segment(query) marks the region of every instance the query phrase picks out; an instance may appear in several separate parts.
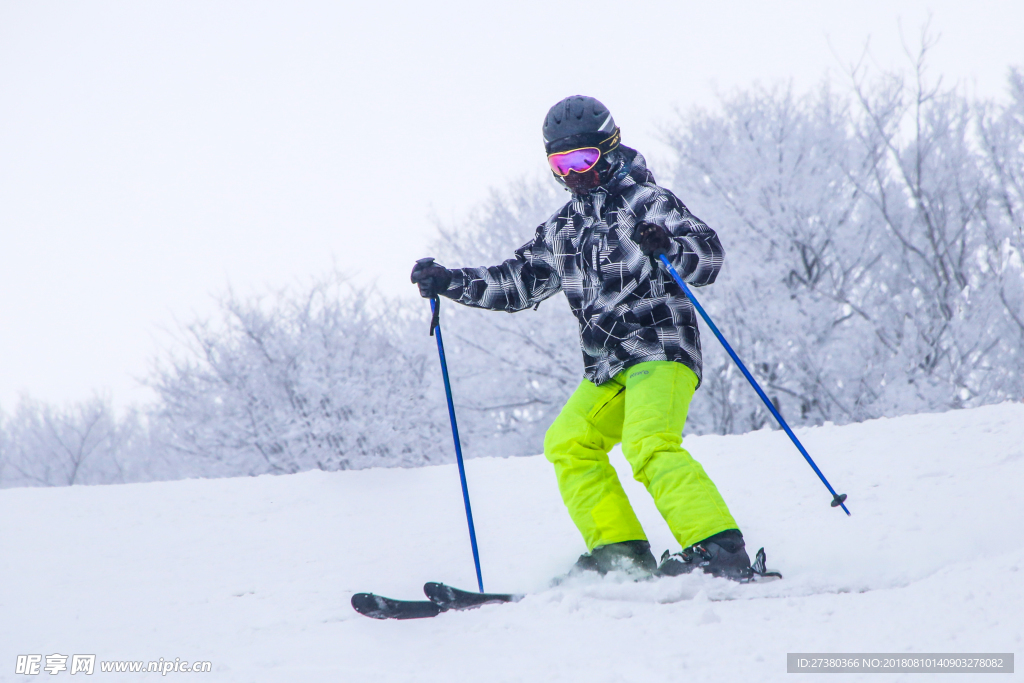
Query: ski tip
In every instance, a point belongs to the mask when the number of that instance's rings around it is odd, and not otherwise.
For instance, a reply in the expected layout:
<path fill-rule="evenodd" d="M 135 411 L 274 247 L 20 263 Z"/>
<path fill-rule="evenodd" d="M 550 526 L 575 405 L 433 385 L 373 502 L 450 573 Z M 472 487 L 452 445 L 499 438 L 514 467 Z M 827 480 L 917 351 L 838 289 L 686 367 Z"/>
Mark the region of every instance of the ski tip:
<path fill-rule="evenodd" d="M 351 605 L 356 612 L 368 617 L 378 619 L 387 619 L 386 610 L 386 605 L 383 599 L 371 593 L 355 593 L 351 599 Z"/>
<path fill-rule="evenodd" d="M 451 587 L 439 582 L 426 582 L 423 587 L 424 594 L 432 601 L 439 604 L 452 602 L 455 598 L 455 592 Z"/>
<path fill-rule="evenodd" d="M 780 572 L 774 571 L 770 571 L 766 569 L 766 554 L 762 546 L 755 554 L 755 559 L 751 567 L 753 574 L 752 580 L 756 582 L 771 579 L 779 579 L 783 578 Z"/>
<path fill-rule="evenodd" d="M 763 546 L 755 553 L 755 559 L 751 567 L 755 574 L 762 574 L 766 569 L 766 556 Z"/>

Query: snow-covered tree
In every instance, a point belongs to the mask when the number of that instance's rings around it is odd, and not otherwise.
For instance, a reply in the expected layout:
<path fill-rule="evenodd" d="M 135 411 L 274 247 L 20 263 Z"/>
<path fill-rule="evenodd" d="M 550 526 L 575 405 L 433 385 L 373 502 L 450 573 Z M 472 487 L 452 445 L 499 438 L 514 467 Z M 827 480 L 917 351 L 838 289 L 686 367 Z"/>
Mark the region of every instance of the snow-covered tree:
<path fill-rule="evenodd" d="M 725 269 L 714 287 L 699 294 L 767 391 L 793 423 L 859 420 L 876 416 L 980 404 L 1022 396 L 1021 309 L 1019 182 L 1022 154 L 1019 133 L 1019 74 L 1011 76 L 1011 104 L 984 106 L 981 116 L 959 90 L 929 83 L 924 70 L 927 39 L 909 80 L 892 73 L 871 78 L 854 69 L 851 98 L 839 98 L 827 90 L 797 98 L 788 89 L 755 90 L 723 99 L 721 112 L 688 112 L 666 136 L 677 155 L 674 187 L 693 210 L 719 231 L 728 252 Z M 725 433 L 757 427 L 769 418 L 714 340 L 705 339 L 705 401 L 695 401 L 691 425 Z"/>
<path fill-rule="evenodd" d="M 126 480 L 125 464 L 122 460 L 127 445 L 135 436 L 136 425 L 129 420 L 120 425 L 108 400 L 97 397 L 90 400 L 60 408 L 24 397 L 19 403 L 13 415 L 0 418 L 0 486 L 54 486 L 122 482 Z"/>
<path fill-rule="evenodd" d="M 446 426 L 430 344 L 412 342 L 412 324 L 425 331 L 427 322 L 408 313 L 408 303 L 387 300 L 371 292 L 352 288 L 337 277 L 318 282 L 303 292 L 281 291 L 271 296 L 243 299 L 231 294 L 221 302 L 222 319 L 219 325 L 200 321 L 185 327 L 180 352 L 158 366 L 152 384 L 160 399 L 153 416 L 171 450 L 201 465 L 203 472 L 218 475 L 288 473 L 315 468 L 331 470 L 380 466 L 407 466 L 447 460 L 452 448 L 442 440 Z"/>
<path fill-rule="evenodd" d="M 877 380 L 870 375 L 872 342 L 870 277 L 879 262 L 877 232 L 866 219 L 857 185 L 865 170 L 856 156 L 848 125 L 847 105 L 827 89 L 799 98 L 788 89 L 754 89 L 723 100 L 721 112 L 695 111 L 666 135 L 677 156 L 673 186 L 686 204 L 719 232 L 727 253 L 725 265 L 715 285 L 697 293 L 777 405 L 797 421 L 853 420 L 866 418 Z M 758 428 L 771 418 L 710 333 L 701 338 L 706 363 L 702 401 L 694 401 L 691 425 L 697 431 L 732 432 Z"/>
<path fill-rule="evenodd" d="M 990 184 L 989 198 L 983 218 L 985 229 L 985 248 L 979 266 L 991 280 L 1002 309 L 1004 330 L 1000 337 L 1001 355 L 1004 360 L 998 367 L 986 367 L 986 371 L 999 374 L 1008 394 L 1015 397 L 1024 396 L 1024 373 L 1019 372 L 1024 360 L 1024 236 L 1024 74 L 1014 68 L 1009 75 L 1009 101 L 1001 106 L 993 103 L 984 103 L 978 107 L 979 132 L 982 143 L 985 170 Z"/>

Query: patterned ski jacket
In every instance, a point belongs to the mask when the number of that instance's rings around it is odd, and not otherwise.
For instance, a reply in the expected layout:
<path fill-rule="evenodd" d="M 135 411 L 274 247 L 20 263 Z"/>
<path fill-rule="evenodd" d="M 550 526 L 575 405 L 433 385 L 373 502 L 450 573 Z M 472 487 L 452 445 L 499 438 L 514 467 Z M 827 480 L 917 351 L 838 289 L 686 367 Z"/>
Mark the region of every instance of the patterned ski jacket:
<path fill-rule="evenodd" d="M 630 148 L 619 146 L 609 182 L 585 196 L 576 196 L 537 229 L 533 239 L 515 251 L 515 257 L 497 266 L 455 269 L 445 296 L 469 306 L 513 312 L 533 306 L 562 290 L 579 324 L 586 378 L 599 386 L 624 369 L 641 362 L 659 360 L 677 361 L 688 366 L 701 378 L 702 363 L 695 309 L 666 270 L 656 266 L 641 252 L 635 227 L 643 222 L 658 224 L 673 236 L 673 247 L 667 256 L 687 283 L 698 287 L 714 282 L 725 255 L 716 233 L 692 214 L 673 193 L 657 185 L 641 154 Z"/>

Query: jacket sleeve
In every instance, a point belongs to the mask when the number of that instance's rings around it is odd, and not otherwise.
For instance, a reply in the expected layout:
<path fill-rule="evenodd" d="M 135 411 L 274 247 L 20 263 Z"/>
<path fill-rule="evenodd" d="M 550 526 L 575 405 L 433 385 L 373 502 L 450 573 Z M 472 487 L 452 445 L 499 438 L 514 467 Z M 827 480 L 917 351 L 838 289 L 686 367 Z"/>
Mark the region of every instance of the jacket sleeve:
<path fill-rule="evenodd" d="M 685 281 L 695 286 L 704 286 L 714 282 L 722 266 L 724 259 L 724 250 L 715 231 L 694 215 L 689 210 L 675 195 L 666 190 L 662 189 L 663 194 L 659 195 L 656 201 L 649 203 L 646 207 L 645 215 L 640 218 L 646 222 L 656 224 L 666 229 L 673 236 L 673 248 L 667 255 L 670 261 Z"/>
<path fill-rule="evenodd" d="M 555 267 L 555 258 L 547 237 L 551 225 L 550 221 L 537 228 L 534 239 L 516 250 L 515 257 L 496 266 L 454 269 L 452 280 L 447 291 L 443 295 L 468 306 L 511 312 L 519 311 L 539 303 L 561 290 L 561 280 Z"/>

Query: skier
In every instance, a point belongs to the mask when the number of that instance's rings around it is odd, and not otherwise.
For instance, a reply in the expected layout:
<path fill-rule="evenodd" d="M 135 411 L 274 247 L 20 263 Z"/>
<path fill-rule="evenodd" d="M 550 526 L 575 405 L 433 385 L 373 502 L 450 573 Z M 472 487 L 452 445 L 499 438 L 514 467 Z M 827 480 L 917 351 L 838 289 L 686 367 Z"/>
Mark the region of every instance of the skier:
<path fill-rule="evenodd" d="M 713 284 L 725 256 L 716 233 L 692 214 L 673 193 L 657 185 L 640 152 L 620 144 L 620 131 L 607 108 L 593 97 L 571 96 L 552 106 L 543 123 L 543 137 L 552 175 L 573 194 L 570 201 L 537 229 L 533 239 L 515 251 L 515 257 L 497 266 L 448 269 L 427 258 L 417 262 L 410 276 L 424 298 L 441 295 L 469 306 L 515 313 L 563 291 L 578 322 L 585 367 L 583 379 L 546 433 L 543 452 L 554 467 L 561 496 L 588 549 L 570 572 L 619 570 L 641 575 L 678 575 L 699 568 L 712 575 L 747 581 L 753 574 L 740 530 L 714 483 L 681 444 L 688 407 L 701 378 L 702 363 L 695 309 L 657 260 L 664 253 L 689 285 Z M 657 561 L 607 455 L 619 441 L 636 479 L 644 484 L 682 549 Z"/>

